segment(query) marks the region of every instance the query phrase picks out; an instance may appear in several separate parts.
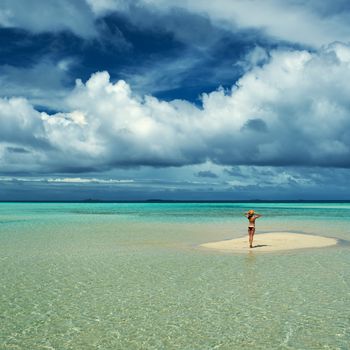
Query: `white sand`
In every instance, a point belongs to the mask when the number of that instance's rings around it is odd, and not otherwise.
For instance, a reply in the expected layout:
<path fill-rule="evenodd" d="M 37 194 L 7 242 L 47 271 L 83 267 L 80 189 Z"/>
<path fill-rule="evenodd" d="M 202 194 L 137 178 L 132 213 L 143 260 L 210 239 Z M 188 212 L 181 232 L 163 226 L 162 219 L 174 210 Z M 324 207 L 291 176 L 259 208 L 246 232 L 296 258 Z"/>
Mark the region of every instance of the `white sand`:
<path fill-rule="evenodd" d="M 253 248 L 249 248 L 248 235 L 240 238 L 229 240 L 215 242 L 211 242 L 200 245 L 201 247 L 229 252 L 246 252 L 250 251 L 263 252 L 274 252 L 278 251 L 311 248 L 318 248 L 330 246 L 337 244 L 337 239 L 313 235 L 295 233 L 279 232 L 272 232 L 274 233 L 254 234 Z"/>

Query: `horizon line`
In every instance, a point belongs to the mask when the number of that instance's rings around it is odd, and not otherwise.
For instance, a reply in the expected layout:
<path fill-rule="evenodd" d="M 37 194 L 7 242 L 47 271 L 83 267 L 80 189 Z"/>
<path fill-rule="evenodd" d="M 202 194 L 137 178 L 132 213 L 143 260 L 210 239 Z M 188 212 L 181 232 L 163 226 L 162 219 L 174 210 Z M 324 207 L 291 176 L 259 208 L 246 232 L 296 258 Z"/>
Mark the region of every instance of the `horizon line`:
<path fill-rule="evenodd" d="M 258 202 L 267 203 L 271 202 L 276 203 L 298 203 L 302 202 L 313 203 L 350 203 L 350 199 L 287 199 L 283 200 L 279 199 L 251 199 L 233 200 L 211 199 L 184 199 L 153 199 L 119 200 L 101 200 L 97 199 L 71 200 L 1 200 L 0 198 L 0 203 L 254 203 Z"/>

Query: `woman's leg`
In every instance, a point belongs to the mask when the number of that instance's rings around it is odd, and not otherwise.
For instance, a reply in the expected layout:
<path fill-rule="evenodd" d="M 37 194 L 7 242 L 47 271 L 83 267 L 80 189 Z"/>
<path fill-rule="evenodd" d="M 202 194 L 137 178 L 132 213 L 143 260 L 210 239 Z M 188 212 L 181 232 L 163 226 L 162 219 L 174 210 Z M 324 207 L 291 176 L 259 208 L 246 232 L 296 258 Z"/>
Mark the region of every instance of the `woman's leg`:
<path fill-rule="evenodd" d="M 250 247 L 252 248 L 253 246 L 253 242 L 255 231 L 255 227 L 251 229 L 251 243 Z"/>
<path fill-rule="evenodd" d="M 252 248 L 253 236 L 253 228 L 250 228 L 249 226 L 248 230 L 249 240 L 249 244 L 250 248 Z"/>

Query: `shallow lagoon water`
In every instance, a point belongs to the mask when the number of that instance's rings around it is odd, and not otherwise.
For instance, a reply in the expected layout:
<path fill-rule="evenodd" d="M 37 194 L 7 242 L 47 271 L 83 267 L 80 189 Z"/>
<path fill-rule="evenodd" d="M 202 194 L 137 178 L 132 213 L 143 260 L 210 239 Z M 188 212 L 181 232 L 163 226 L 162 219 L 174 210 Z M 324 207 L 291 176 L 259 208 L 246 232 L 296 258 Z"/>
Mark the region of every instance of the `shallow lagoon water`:
<path fill-rule="evenodd" d="M 334 247 L 267 254 L 256 253 L 240 254 L 209 252 L 197 247 L 201 243 L 239 237 L 246 233 L 246 222 L 241 213 L 252 207 L 265 216 L 258 221 L 257 232 L 284 231 L 302 232 L 338 238 L 345 241 L 350 240 L 350 204 L 342 203 L 191 203 L 110 203 L 106 204 L 12 203 L 0 203 L 0 254 L 1 280 L 0 289 L 0 349 L 347 349 L 350 342 L 350 247 L 345 244 Z"/>

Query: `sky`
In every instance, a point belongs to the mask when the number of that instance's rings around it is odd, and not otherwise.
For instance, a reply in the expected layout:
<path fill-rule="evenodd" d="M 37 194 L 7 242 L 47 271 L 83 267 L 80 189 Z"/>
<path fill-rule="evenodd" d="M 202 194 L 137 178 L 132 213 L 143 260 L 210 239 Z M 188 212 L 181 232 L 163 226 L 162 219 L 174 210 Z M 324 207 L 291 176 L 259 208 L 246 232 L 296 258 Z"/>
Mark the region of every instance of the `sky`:
<path fill-rule="evenodd" d="M 0 0 L 0 200 L 145 200 L 149 199 L 178 200 L 338 200 L 350 199 L 350 25 L 350 6 L 347 0 L 175 0 Z"/>

